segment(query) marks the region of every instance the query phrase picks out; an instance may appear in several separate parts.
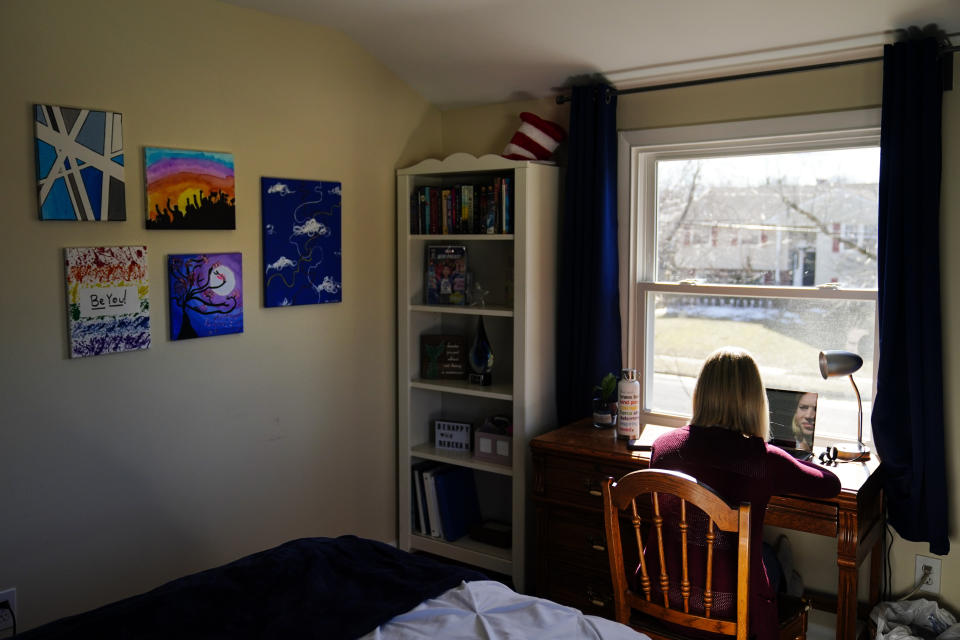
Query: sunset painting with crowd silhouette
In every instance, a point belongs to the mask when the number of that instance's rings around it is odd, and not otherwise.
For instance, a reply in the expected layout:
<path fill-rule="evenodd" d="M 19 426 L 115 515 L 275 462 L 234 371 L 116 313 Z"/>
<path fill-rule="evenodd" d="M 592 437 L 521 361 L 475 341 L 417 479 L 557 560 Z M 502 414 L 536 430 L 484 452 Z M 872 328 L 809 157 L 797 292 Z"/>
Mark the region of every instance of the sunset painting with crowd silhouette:
<path fill-rule="evenodd" d="M 147 205 L 146 229 L 235 229 L 235 189 L 233 156 L 229 153 L 145 147 L 145 162 Z"/>

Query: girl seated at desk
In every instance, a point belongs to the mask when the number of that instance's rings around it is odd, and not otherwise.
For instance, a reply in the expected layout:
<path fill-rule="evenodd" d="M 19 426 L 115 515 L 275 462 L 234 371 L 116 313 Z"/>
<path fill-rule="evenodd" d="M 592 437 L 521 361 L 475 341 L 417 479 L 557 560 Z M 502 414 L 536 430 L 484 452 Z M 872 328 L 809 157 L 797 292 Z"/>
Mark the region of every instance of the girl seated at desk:
<path fill-rule="evenodd" d="M 797 460 L 779 448 L 768 444 L 769 418 L 767 399 L 756 363 L 747 351 L 726 346 L 709 355 L 702 368 L 693 393 L 693 414 L 690 424 L 660 437 L 653 444 L 650 466 L 684 472 L 707 484 L 731 503 L 750 502 L 752 506 L 749 622 L 751 635 L 758 640 L 776 639 L 778 635 L 776 591 L 770 580 L 774 571 L 779 572 L 779 567 L 767 569 L 762 559 L 762 530 L 767 505 L 772 495 L 789 493 L 828 498 L 839 493 L 841 486 L 837 476 L 816 464 Z M 736 540 L 721 532 L 718 537 L 713 575 L 713 612 L 720 617 L 736 617 Z M 690 610 L 703 611 L 705 547 L 692 541 L 705 538 L 706 520 L 700 513 L 702 523 L 690 518 Z M 668 566 L 668 572 L 679 576 L 679 505 L 665 503 L 662 507 L 665 531 L 664 544 L 677 546 L 668 557 L 676 560 L 678 566 Z M 669 591 L 671 605 L 682 603 L 679 585 L 672 582 Z M 665 535 L 672 528 L 675 535 Z"/>

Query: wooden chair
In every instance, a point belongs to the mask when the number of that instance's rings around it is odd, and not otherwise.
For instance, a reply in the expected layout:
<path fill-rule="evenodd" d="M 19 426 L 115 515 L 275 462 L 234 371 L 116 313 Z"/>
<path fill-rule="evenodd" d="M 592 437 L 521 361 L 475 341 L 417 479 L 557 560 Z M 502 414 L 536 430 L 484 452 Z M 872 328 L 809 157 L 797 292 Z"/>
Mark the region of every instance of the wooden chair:
<path fill-rule="evenodd" d="M 616 620 L 634 627 L 655 638 L 671 640 L 683 636 L 675 631 L 679 627 L 735 637 L 739 640 L 747 640 L 749 628 L 750 540 L 751 507 L 749 503 L 730 505 L 712 489 L 686 474 L 669 470 L 646 469 L 629 473 L 616 482 L 610 477 L 602 486 L 604 518 L 610 567 L 612 577 Z M 731 618 L 718 617 L 714 608 L 714 580 L 715 550 L 719 531 L 730 533 L 736 542 L 737 571 L 735 616 Z M 691 526 L 695 517 L 691 505 L 702 511 L 708 520 L 707 527 L 697 526 L 706 536 L 700 543 L 705 551 L 696 555 L 705 555 L 704 582 L 696 586 L 703 589 L 702 608 L 691 607 L 691 574 L 688 553 L 688 536 L 694 535 Z M 673 496 L 679 504 L 680 575 L 668 576 L 669 559 L 665 552 L 662 507 L 664 494 Z M 625 511 L 631 523 L 640 561 L 634 590 L 627 572 L 634 569 L 624 564 L 620 514 Z M 805 639 L 807 605 L 803 603 L 796 612 L 792 607 L 782 607 L 781 638 Z M 647 527 L 652 527 L 656 547 L 645 554 Z M 682 605 L 671 603 L 668 594 L 671 584 L 675 593 L 678 585 Z M 649 494 L 649 504 L 639 500 Z M 652 580 L 657 580 L 658 590 L 652 588 Z M 650 515 L 645 522 L 641 516 L 648 511 Z M 658 575 L 651 577 L 649 571 L 658 571 Z M 663 626 L 661 620 L 674 626 Z M 633 611 L 641 616 L 631 616 Z"/>

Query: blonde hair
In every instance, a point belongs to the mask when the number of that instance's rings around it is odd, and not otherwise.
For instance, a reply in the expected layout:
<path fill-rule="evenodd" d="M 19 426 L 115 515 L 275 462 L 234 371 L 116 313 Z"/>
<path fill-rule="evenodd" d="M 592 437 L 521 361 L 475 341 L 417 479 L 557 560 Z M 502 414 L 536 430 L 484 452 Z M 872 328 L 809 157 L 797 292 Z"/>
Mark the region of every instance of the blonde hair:
<path fill-rule="evenodd" d="M 693 413 L 691 424 L 699 426 L 720 426 L 746 435 L 759 437 L 766 441 L 769 436 L 769 412 L 766 394 L 756 363 L 748 351 L 734 347 L 722 347 L 709 355 L 702 366 L 693 394 Z"/>

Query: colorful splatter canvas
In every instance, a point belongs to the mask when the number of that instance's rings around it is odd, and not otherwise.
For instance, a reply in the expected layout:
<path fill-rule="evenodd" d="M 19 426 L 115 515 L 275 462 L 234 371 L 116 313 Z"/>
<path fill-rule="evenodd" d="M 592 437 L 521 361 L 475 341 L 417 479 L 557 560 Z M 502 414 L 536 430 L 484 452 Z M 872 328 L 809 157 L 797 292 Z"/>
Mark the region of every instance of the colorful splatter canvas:
<path fill-rule="evenodd" d="M 70 356 L 76 358 L 149 348 L 151 341 L 148 292 L 147 251 L 146 246 L 119 246 L 113 247 L 65 248 L 65 258 Z"/>
<path fill-rule="evenodd" d="M 243 328 L 242 262 L 241 253 L 171 254 L 168 259 L 171 340 L 178 340 L 236 333 L 241 333 Z"/>
<path fill-rule="evenodd" d="M 146 229 L 235 229 L 235 188 L 233 155 L 229 153 L 184 150 L 144 147 L 144 158 L 147 208 Z"/>
<path fill-rule="evenodd" d="M 332 182 L 262 177 L 261 181 L 264 264 L 264 282 L 265 306 L 269 307 L 342 302 L 341 258 L 341 182 Z"/>
<path fill-rule="evenodd" d="M 40 220 L 109 221 L 126 220 L 124 158 L 121 113 L 37 104 L 34 108 L 36 161 L 39 203 Z"/>

